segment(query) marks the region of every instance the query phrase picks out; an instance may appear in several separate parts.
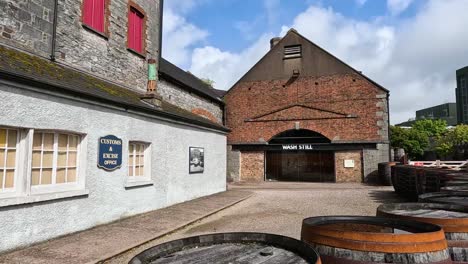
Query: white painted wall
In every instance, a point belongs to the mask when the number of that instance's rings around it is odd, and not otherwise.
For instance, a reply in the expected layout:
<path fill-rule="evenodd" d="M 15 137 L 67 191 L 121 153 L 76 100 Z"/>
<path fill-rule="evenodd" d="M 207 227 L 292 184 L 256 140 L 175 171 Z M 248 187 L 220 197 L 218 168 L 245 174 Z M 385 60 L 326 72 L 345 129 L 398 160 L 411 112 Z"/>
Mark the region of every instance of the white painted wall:
<path fill-rule="evenodd" d="M 133 215 L 145 212 L 226 190 L 226 135 L 199 128 L 168 122 L 109 108 L 16 88 L 5 82 L 0 81 L 0 126 L 9 126 L 42 129 L 58 129 L 87 134 L 87 154 L 86 175 L 86 187 L 90 192 L 88 197 L 55 200 L 39 203 L 0 208 L 0 252 L 42 241 L 58 236 L 78 231 Z M 132 189 L 125 189 L 127 170 L 128 140 L 137 140 L 151 142 L 152 178 L 154 185 Z M 121 138 L 124 142 L 122 168 L 111 173 L 97 168 L 98 138 L 110 134 Z M 205 147 L 205 169 L 203 174 L 188 174 L 189 146 Z"/>

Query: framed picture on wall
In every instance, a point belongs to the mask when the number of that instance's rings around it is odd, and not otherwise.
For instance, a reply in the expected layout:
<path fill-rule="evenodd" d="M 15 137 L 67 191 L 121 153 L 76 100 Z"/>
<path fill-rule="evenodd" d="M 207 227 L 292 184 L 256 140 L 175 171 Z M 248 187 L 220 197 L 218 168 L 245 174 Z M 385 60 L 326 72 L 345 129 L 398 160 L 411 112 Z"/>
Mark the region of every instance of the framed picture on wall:
<path fill-rule="evenodd" d="M 199 173 L 203 173 L 204 171 L 204 148 L 196 147 L 190 147 L 189 150 L 189 173 L 192 174 Z"/>

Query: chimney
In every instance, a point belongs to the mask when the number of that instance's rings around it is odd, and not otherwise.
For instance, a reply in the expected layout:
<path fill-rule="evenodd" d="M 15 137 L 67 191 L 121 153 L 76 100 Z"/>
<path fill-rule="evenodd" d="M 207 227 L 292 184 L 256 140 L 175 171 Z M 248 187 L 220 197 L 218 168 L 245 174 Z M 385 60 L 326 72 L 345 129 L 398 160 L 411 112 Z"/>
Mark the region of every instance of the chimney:
<path fill-rule="evenodd" d="M 282 38 L 280 37 L 274 37 L 276 38 L 272 38 L 270 41 L 270 48 L 273 49 L 274 47 L 275 46 L 280 42 Z"/>
<path fill-rule="evenodd" d="M 148 77 L 147 90 L 146 94 L 141 97 L 142 100 L 146 102 L 156 106 L 159 107 L 161 106 L 162 98 L 157 92 L 157 73 L 156 60 L 154 59 L 149 59 L 148 62 Z"/>

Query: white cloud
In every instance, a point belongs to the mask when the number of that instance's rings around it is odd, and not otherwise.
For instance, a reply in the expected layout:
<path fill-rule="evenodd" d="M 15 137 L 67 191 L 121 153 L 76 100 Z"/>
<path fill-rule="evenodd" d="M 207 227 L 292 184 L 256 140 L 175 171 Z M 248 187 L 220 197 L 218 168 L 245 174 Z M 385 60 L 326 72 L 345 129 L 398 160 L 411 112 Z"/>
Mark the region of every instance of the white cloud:
<path fill-rule="evenodd" d="M 178 14 L 168 7 L 164 10 L 163 33 L 163 57 L 176 64 L 181 66 L 186 65 L 190 62 L 191 53 L 194 45 L 199 44 L 205 40 L 208 35 L 207 31 L 201 29 L 185 20 L 185 18 Z"/>
<path fill-rule="evenodd" d="M 223 51 L 217 48 L 209 46 L 195 49 L 192 58 L 192 65 L 189 71 L 197 76 L 203 78 L 209 78 L 215 81 L 215 87 L 221 89 L 228 89 L 260 59 L 264 56 L 269 49 L 269 41 L 273 36 L 273 34 L 265 34 L 258 39 L 255 43 L 245 50 L 239 53 L 234 53 Z"/>
<path fill-rule="evenodd" d="M 414 116 L 416 110 L 438 104 L 455 101 L 455 70 L 468 64 L 468 30 L 465 13 L 468 8 L 468 0 L 427 0 L 413 17 L 402 20 L 379 18 L 369 21 L 354 19 L 344 16 L 329 8 L 313 5 L 296 17 L 291 25 L 284 26 L 280 32 L 283 36 L 290 27 L 294 27 L 302 34 L 314 42 L 370 77 L 391 91 L 391 122 L 398 123 Z M 184 54 L 191 62 L 190 71 L 198 76 L 213 79 L 217 88 L 228 89 L 269 50 L 269 38 L 276 34 L 263 34 L 251 43 L 250 47 L 237 53 L 224 51 L 214 46 L 202 46 L 193 50 L 187 48 Z M 203 40 L 207 33 L 201 30 L 200 37 L 186 40 L 188 47 Z M 189 24 L 185 21 L 174 23 L 178 25 Z"/>
<path fill-rule="evenodd" d="M 387 7 L 392 15 L 397 15 L 401 13 L 407 9 L 411 4 L 414 1 L 412 0 L 387 0 Z"/>

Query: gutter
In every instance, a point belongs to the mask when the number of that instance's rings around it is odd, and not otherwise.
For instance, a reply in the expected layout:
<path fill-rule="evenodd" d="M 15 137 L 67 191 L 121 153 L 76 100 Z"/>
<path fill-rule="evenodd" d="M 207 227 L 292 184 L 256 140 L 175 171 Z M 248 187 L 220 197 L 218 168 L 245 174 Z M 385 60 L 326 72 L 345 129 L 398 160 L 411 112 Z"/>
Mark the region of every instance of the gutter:
<path fill-rule="evenodd" d="M 58 1 L 60 0 L 54 0 L 54 13 L 53 24 L 53 28 L 51 44 L 51 52 L 50 59 L 51 61 L 55 61 L 56 40 L 57 32 L 58 11 Z"/>

